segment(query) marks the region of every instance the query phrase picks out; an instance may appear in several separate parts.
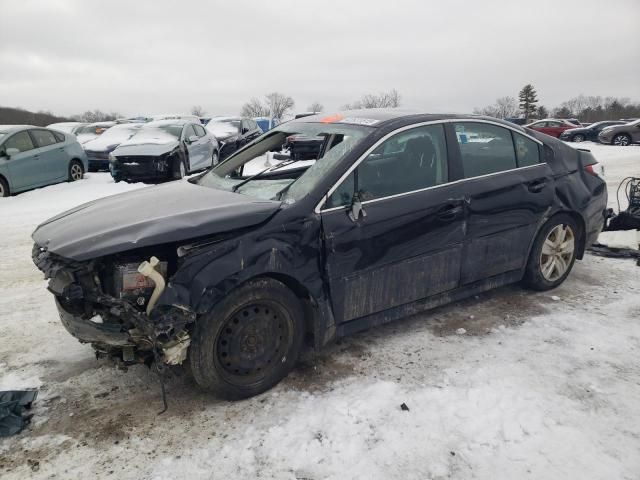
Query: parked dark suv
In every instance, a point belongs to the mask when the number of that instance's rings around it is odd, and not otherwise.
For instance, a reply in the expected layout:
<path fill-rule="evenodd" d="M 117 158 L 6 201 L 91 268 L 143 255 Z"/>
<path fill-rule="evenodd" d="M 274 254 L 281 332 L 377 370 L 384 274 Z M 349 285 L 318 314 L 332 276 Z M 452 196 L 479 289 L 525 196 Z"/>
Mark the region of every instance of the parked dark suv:
<path fill-rule="evenodd" d="M 590 152 L 569 147 L 555 138 L 487 117 L 421 114 L 386 110 L 365 110 L 307 117 L 282 124 L 252 142 L 214 168 L 187 182 L 175 182 L 112 196 L 80 206 L 42 223 L 34 233 L 33 261 L 46 274 L 64 326 L 82 342 L 91 343 L 99 355 L 112 356 L 126 363 L 140 362 L 189 363 L 197 384 L 227 398 L 249 397 L 274 386 L 294 367 L 305 339 L 318 348 L 339 337 L 519 280 L 533 289 L 546 290 L 561 284 L 601 230 L 607 199 L 606 183 L 592 171 L 596 162 Z M 318 161 L 276 160 L 268 153 L 293 134 L 325 138 Z M 261 172 L 243 175 L 244 165 L 255 159 L 268 164 Z"/>

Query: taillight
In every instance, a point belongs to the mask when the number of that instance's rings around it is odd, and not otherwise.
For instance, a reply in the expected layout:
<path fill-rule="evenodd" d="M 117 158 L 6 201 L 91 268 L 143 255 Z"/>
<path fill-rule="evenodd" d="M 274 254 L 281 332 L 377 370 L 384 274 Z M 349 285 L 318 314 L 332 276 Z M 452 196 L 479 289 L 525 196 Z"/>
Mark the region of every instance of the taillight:
<path fill-rule="evenodd" d="M 597 162 L 592 164 L 584 166 L 584 170 L 588 173 L 594 176 L 601 177 L 599 178 L 604 178 L 604 167 Z"/>

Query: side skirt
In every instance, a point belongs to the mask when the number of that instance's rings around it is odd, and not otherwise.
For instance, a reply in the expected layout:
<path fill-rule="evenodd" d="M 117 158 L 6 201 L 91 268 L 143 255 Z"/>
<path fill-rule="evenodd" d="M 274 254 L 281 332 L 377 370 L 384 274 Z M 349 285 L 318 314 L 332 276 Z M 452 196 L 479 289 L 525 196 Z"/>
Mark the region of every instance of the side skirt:
<path fill-rule="evenodd" d="M 336 337 L 343 337 L 376 326 L 384 324 L 450 303 L 502 286 L 520 281 L 523 275 L 522 269 L 498 275 L 446 292 L 424 299 L 365 316 L 339 325 L 336 331 Z"/>

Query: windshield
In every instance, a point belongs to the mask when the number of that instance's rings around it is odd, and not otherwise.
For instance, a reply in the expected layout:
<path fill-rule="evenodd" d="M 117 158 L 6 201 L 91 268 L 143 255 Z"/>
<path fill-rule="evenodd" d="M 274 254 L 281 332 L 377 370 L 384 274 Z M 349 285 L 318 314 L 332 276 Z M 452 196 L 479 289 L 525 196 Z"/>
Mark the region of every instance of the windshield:
<path fill-rule="evenodd" d="M 112 127 L 106 130 L 101 134 L 99 138 L 101 143 L 107 142 L 116 143 L 121 143 L 130 138 L 136 133 L 138 132 L 142 125 L 143 124 L 120 124 Z M 94 142 L 98 142 L 97 138 Z"/>
<path fill-rule="evenodd" d="M 240 124 L 239 120 L 220 121 L 216 121 L 212 120 L 207 124 L 205 128 L 209 131 L 216 137 L 222 138 L 237 134 L 239 132 Z"/>
<path fill-rule="evenodd" d="M 318 182 L 336 167 L 344 157 L 354 149 L 374 128 L 365 126 L 341 124 L 299 123 L 294 122 L 281 125 L 263 135 L 243 149 L 204 175 L 198 182 L 202 186 L 232 191 L 236 188 L 238 193 L 261 199 L 278 199 L 293 203 L 311 192 Z M 305 154 L 297 153 L 292 157 L 290 148 L 296 149 L 287 145 L 287 138 L 296 134 L 317 139 L 314 146 L 305 145 Z M 256 178 L 249 178 L 257 174 Z"/>
<path fill-rule="evenodd" d="M 183 125 L 177 124 L 168 124 L 170 125 L 146 126 L 138 130 L 128 143 L 155 143 L 160 144 L 174 142 L 180 138 L 183 127 Z"/>
<path fill-rule="evenodd" d="M 106 125 L 87 125 L 78 129 L 78 130 L 75 135 L 82 134 L 94 134 L 99 135 L 109 129 L 110 127 Z"/>

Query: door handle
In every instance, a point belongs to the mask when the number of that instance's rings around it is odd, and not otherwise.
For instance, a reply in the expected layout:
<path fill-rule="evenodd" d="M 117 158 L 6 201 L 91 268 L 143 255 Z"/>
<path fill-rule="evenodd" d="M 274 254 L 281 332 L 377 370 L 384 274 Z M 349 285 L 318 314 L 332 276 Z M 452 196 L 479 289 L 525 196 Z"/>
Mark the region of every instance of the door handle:
<path fill-rule="evenodd" d="M 460 205 L 448 204 L 450 205 L 446 205 L 439 210 L 438 209 L 437 216 L 438 218 L 446 221 L 455 219 L 463 211 L 463 207 Z"/>
<path fill-rule="evenodd" d="M 545 188 L 547 184 L 545 180 L 537 180 L 535 181 L 530 182 L 526 185 L 528 186 L 528 190 L 533 193 L 537 193 L 541 191 Z"/>

